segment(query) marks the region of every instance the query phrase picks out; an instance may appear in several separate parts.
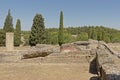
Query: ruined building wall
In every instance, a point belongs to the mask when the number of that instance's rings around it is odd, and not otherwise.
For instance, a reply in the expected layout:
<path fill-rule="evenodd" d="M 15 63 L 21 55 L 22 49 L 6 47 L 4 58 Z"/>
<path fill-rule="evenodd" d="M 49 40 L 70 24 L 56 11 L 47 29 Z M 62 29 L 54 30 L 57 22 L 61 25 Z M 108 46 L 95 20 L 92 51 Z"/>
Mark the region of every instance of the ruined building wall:
<path fill-rule="evenodd" d="M 97 50 L 96 57 L 96 62 L 97 66 L 96 66 L 98 70 L 98 74 L 100 75 L 101 80 L 120 80 L 120 70 L 116 65 L 115 60 L 118 60 L 118 57 L 114 57 L 116 56 L 110 51 L 109 50 L 108 48 L 107 50 L 108 46 L 107 45 L 107 49 L 105 45 L 103 45 Z"/>

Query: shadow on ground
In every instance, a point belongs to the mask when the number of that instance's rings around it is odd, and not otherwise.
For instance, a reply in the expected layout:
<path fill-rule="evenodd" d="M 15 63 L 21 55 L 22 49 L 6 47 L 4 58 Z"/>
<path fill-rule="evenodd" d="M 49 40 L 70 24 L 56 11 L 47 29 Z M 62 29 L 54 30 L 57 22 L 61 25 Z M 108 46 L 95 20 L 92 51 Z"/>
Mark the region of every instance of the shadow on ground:
<path fill-rule="evenodd" d="M 90 62 L 89 69 L 89 73 L 93 74 L 97 74 L 97 70 L 96 63 L 96 58 L 95 58 Z"/>
<path fill-rule="evenodd" d="M 94 76 L 89 79 L 91 80 L 99 80 L 101 79 L 97 76 Z"/>
<path fill-rule="evenodd" d="M 96 58 L 95 58 L 90 62 L 89 67 L 89 73 L 96 75 L 94 76 L 89 79 L 91 80 L 100 80 L 99 76 L 96 76 L 98 75 L 97 71 L 96 62 Z"/>

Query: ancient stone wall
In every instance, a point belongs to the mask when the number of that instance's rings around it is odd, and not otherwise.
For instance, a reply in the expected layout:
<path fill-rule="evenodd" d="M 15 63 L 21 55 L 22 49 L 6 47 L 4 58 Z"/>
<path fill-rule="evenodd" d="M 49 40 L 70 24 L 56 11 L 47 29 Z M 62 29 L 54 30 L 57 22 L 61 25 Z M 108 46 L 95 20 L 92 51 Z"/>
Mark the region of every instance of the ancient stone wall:
<path fill-rule="evenodd" d="M 97 66 L 96 66 L 98 70 L 98 74 L 100 75 L 101 80 L 120 80 L 120 70 L 117 65 L 116 66 L 115 60 L 117 60 L 118 56 L 117 58 L 114 54 L 113 56 L 113 52 L 110 51 L 110 49 L 107 49 L 110 47 L 103 45 L 101 45 L 97 51 L 96 56 L 96 62 Z"/>

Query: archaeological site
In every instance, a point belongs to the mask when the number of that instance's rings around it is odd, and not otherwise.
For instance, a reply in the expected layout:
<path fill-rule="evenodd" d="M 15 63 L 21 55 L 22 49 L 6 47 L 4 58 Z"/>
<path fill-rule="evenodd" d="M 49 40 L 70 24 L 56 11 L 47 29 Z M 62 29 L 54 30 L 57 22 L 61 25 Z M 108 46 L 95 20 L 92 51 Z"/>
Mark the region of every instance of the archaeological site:
<path fill-rule="evenodd" d="M 0 80 L 120 80 L 120 44 L 118 43 L 112 43 L 106 44 L 105 42 L 101 41 L 94 40 L 90 39 L 87 41 L 80 41 L 72 43 L 64 44 L 60 47 L 57 45 L 37 44 L 36 46 L 32 47 L 14 47 L 13 44 L 13 34 L 11 33 L 7 33 L 6 36 L 6 47 L 0 47 Z"/>
<path fill-rule="evenodd" d="M 0 0 L 0 80 L 120 80 L 120 0 Z"/>

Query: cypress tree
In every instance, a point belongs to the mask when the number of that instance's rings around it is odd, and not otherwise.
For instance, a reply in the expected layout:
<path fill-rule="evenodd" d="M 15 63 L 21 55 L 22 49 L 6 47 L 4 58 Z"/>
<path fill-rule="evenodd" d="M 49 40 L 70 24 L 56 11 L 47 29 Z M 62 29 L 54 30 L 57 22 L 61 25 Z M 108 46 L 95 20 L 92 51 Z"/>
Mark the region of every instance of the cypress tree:
<path fill-rule="evenodd" d="M 21 43 L 21 24 L 20 19 L 17 19 L 16 28 L 14 32 L 14 44 L 15 46 L 19 46 Z"/>
<path fill-rule="evenodd" d="M 32 28 L 31 29 L 31 33 L 29 39 L 29 43 L 31 46 L 35 46 L 37 44 L 41 44 L 45 43 L 45 32 L 44 19 L 41 14 L 36 14 L 33 20 Z"/>
<path fill-rule="evenodd" d="M 7 15 L 4 23 L 4 27 L 3 28 L 5 32 L 13 32 L 14 30 L 12 22 L 13 21 L 12 17 L 10 13 L 10 8 L 8 11 L 8 15 Z"/>
<path fill-rule="evenodd" d="M 61 10 L 60 15 L 60 21 L 59 28 L 58 37 L 58 41 L 60 47 L 63 43 L 63 12 Z"/>
<path fill-rule="evenodd" d="M 92 30 L 91 39 L 97 40 L 97 33 L 94 27 Z"/>

